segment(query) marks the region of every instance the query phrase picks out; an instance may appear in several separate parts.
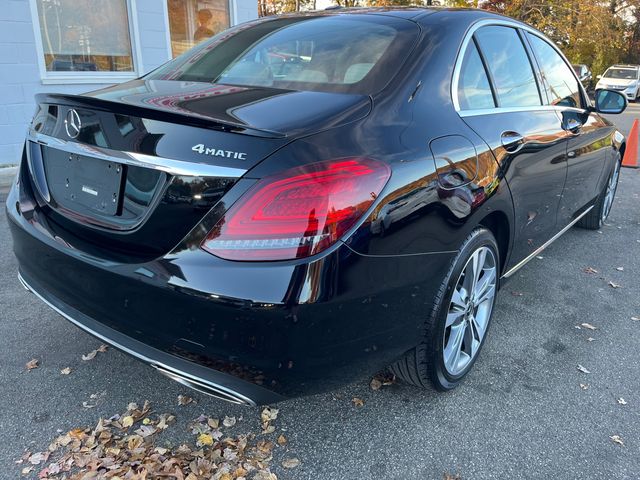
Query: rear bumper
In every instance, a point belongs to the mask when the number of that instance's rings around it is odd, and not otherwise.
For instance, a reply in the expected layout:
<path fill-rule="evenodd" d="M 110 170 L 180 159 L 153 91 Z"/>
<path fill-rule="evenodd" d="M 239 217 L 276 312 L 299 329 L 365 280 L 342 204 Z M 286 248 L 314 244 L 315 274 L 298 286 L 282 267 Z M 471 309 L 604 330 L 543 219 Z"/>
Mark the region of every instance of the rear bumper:
<path fill-rule="evenodd" d="M 104 256 L 51 221 L 37 206 L 27 212 L 20 206 L 18 188 L 14 186 L 7 200 L 7 214 L 21 277 L 28 288 L 60 314 L 91 334 L 158 369 L 162 373 L 195 388 L 224 399 L 250 405 L 275 402 L 290 397 L 326 391 L 377 372 L 417 344 L 421 339 L 423 322 L 450 261 L 450 255 L 387 257 L 368 257 L 357 254 L 344 245 L 313 261 L 297 262 L 244 263 L 224 261 L 194 247 L 143 263 L 128 263 Z"/>
<path fill-rule="evenodd" d="M 93 336 L 149 365 L 170 378 L 199 391 L 233 403 L 253 406 L 282 400 L 285 398 L 266 389 L 241 381 L 234 377 L 181 359 L 138 341 L 104 325 L 85 315 L 72 307 L 61 302 L 47 292 L 45 288 L 32 279 L 25 278 L 21 272 L 17 275 L 24 288 L 33 293 L 51 308 L 75 325 Z"/>

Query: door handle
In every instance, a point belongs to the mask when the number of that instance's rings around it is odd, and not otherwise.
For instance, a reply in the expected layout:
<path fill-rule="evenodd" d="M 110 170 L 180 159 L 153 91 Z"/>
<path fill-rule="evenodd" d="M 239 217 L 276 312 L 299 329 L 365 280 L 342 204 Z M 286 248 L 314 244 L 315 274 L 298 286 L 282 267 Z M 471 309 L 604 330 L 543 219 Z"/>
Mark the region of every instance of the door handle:
<path fill-rule="evenodd" d="M 501 142 L 506 151 L 513 153 L 519 150 L 524 144 L 524 136 L 516 132 L 512 131 L 507 131 L 502 133 L 501 138 Z"/>

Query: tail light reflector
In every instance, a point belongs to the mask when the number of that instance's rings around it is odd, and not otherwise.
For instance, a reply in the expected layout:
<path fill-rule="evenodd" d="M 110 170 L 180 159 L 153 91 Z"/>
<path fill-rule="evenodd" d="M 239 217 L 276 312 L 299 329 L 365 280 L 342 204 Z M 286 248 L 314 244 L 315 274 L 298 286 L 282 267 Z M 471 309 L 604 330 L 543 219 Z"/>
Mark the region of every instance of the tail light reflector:
<path fill-rule="evenodd" d="M 262 178 L 231 207 L 203 241 L 202 248 L 210 253 L 225 259 L 254 261 L 296 259 L 313 255 L 327 248 L 339 240 L 365 213 L 382 190 L 390 176 L 390 169 L 386 164 L 370 159 L 355 158 L 320 162 L 291 169 L 278 175 Z"/>

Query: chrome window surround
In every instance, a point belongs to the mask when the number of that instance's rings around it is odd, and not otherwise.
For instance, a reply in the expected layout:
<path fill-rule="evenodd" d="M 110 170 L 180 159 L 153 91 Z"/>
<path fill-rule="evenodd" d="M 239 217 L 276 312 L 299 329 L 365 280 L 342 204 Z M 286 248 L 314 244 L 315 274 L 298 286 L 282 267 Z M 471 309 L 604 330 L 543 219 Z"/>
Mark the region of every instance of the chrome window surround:
<path fill-rule="evenodd" d="M 161 171 L 174 176 L 222 177 L 227 178 L 239 178 L 246 173 L 246 169 L 218 166 L 207 164 L 167 158 L 133 152 L 119 151 L 91 145 L 68 141 L 42 134 L 30 129 L 27 138 L 34 142 L 70 153 L 129 165 Z"/>
<path fill-rule="evenodd" d="M 506 113 L 544 111 L 572 111 L 584 113 L 585 109 L 552 105 L 547 105 L 523 107 L 497 107 L 488 109 L 474 110 L 461 110 L 458 95 L 458 86 L 462 64 L 466 50 L 476 31 L 485 26 L 503 26 L 522 30 L 538 37 L 547 43 L 557 52 L 574 75 L 583 99 L 588 99 L 579 80 L 565 56 L 553 42 L 540 32 L 525 24 L 513 21 L 498 19 L 483 19 L 475 23 L 468 29 L 458 52 L 451 83 L 451 96 L 455 110 L 462 117 Z M 539 85 L 542 89 L 546 98 L 546 87 Z M 524 45 L 526 50 L 529 47 Z M 537 82 L 541 81 L 538 77 Z"/>

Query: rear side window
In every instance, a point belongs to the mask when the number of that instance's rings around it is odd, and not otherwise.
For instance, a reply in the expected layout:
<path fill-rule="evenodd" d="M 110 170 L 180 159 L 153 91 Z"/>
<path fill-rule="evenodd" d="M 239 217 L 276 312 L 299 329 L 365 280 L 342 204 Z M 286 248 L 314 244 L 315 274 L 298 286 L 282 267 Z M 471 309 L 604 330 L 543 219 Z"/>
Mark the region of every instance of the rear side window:
<path fill-rule="evenodd" d="M 287 17 L 264 21 L 248 27 L 231 30 L 186 54 L 166 64 L 146 77 L 151 79 L 208 82 L 232 85 L 263 87 L 297 90 L 328 91 L 368 94 L 380 91 L 400 68 L 418 37 L 419 29 L 415 23 L 399 18 L 350 15 L 351 16 Z"/>
<path fill-rule="evenodd" d="M 518 107 L 537 106 L 541 105 L 541 101 L 533 70 L 527 53 L 518 33 L 514 28 L 498 26 L 488 26 L 480 29 L 476 32 L 475 36 L 486 61 L 494 83 L 499 107 Z"/>
<path fill-rule="evenodd" d="M 474 42 L 471 42 L 467 48 L 462 62 L 458 84 L 458 97 L 459 105 L 461 110 L 468 110 L 494 108 L 495 105 L 489 81 L 482 61 Z"/>
<path fill-rule="evenodd" d="M 579 88 L 579 84 L 572 71 L 555 49 L 544 40 L 537 36 L 527 33 L 531 46 L 538 60 L 545 85 L 549 96 L 550 104 L 555 105 L 579 108 L 583 108 L 582 101 Z"/>

